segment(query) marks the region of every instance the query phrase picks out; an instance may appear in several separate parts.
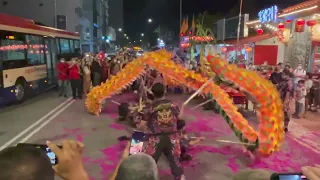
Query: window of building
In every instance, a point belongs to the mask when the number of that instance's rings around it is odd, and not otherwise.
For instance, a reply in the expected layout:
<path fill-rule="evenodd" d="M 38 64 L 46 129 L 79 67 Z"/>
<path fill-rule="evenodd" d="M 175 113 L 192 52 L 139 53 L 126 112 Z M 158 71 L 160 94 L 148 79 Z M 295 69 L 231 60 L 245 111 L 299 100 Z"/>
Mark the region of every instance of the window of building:
<path fill-rule="evenodd" d="M 70 47 L 69 40 L 65 39 L 60 39 L 60 45 L 61 53 L 70 53 Z"/>
<path fill-rule="evenodd" d="M 24 35 L 17 33 L 3 31 L 1 32 L 0 33 L 0 59 L 4 61 L 23 60 L 25 60 L 25 54 L 27 46 L 25 44 L 25 40 Z"/>
<path fill-rule="evenodd" d="M 31 65 L 39 65 L 46 64 L 45 59 L 45 53 L 47 50 L 47 48 L 45 44 L 44 43 L 43 37 L 39 36 L 31 35 L 26 35 L 26 40 L 28 48 L 27 55 L 28 63 Z"/>

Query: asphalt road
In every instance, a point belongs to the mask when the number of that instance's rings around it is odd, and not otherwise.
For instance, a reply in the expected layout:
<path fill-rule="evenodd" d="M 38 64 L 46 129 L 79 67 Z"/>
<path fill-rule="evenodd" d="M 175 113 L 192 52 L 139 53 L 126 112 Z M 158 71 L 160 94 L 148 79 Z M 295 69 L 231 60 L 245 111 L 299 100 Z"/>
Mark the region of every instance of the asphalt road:
<path fill-rule="evenodd" d="M 92 179 L 99 180 L 105 179 L 115 167 L 126 144 L 117 141 L 118 136 L 127 135 L 126 126 L 116 123 L 117 113 L 117 106 L 108 102 L 100 116 L 94 116 L 86 112 L 84 105 L 84 100 L 74 100 L 62 98 L 58 98 L 55 92 L 48 92 L 32 99 L 20 105 L 11 106 L 0 110 L 0 149 L 14 145 L 20 142 L 37 143 L 44 143 L 48 140 L 58 142 L 64 139 L 75 139 L 83 142 L 86 146 L 84 157 L 85 166 Z M 296 172 L 300 171 L 300 167 L 305 165 L 320 164 L 320 150 L 319 133 L 311 131 L 303 127 L 297 122 L 293 122 L 289 127 L 293 130 L 287 136 L 281 151 L 276 153 L 269 157 L 256 162 L 251 162 L 241 151 L 242 147 L 236 144 L 222 143 L 215 141 L 218 139 L 237 141 L 237 139 L 232 133 L 228 126 L 222 118 L 210 111 L 194 110 L 187 108 L 185 112 L 188 118 L 187 131 L 195 136 L 198 135 L 205 136 L 207 139 L 199 145 L 190 149 L 189 153 L 193 155 L 193 160 L 185 164 L 185 171 L 187 179 L 209 180 L 229 180 L 238 170 L 246 168 L 262 168 L 280 172 Z M 159 163 L 161 179 L 170 179 L 170 171 L 166 161 L 163 157 Z M 132 95 L 124 94 L 113 98 L 119 102 L 125 102 L 135 99 Z M 186 96 L 177 95 L 170 97 L 179 103 L 187 98 Z M 257 124 L 255 118 L 249 113 L 244 114 L 250 120 L 250 124 Z"/>

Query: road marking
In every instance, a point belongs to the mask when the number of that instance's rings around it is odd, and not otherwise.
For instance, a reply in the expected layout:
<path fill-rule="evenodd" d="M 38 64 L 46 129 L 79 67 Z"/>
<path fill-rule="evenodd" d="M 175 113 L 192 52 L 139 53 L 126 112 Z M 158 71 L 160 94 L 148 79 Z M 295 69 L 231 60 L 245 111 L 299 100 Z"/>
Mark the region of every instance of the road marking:
<path fill-rule="evenodd" d="M 68 99 L 64 102 L 49 112 L 34 123 L 32 124 L 27 128 L 23 131 L 17 135 L 0 147 L 0 151 L 6 148 L 13 143 L 18 139 L 25 135 L 26 133 L 39 124 L 45 120 L 59 109 L 66 104 L 72 99 L 70 98 Z"/>
<path fill-rule="evenodd" d="M 69 106 L 75 102 L 75 100 L 70 101 L 67 105 L 66 105 L 54 114 L 48 119 L 46 121 L 36 128 L 31 132 L 24 138 L 18 143 L 23 143 L 25 142 L 31 137 L 38 132 L 45 126 L 49 123 L 55 118 L 68 108 Z"/>

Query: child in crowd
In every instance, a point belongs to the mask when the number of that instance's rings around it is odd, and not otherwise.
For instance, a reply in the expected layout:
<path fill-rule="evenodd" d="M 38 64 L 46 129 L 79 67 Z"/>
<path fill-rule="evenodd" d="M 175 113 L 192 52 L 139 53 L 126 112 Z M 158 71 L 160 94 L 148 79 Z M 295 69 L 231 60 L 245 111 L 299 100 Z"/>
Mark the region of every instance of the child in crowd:
<path fill-rule="evenodd" d="M 313 85 L 312 76 L 312 74 L 311 73 L 307 73 L 306 78 L 305 85 L 307 93 L 305 100 L 305 105 L 304 114 L 304 118 L 308 110 L 311 110 L 310 99 L 310 92 Z"/>
<path fill-rule="evenodd" d="M 298 86 L 296 90 L 295 91 L 295 96 L 294 94 L 295 100 L 295 113 L 291 116 L 294 118 L 299 119 L 304 107 L 305 103 L 305 98 L 307 94 L 306 88 L 305 85 L 305 81 L 303 80 L 299 80 L 298 82 Z"/>

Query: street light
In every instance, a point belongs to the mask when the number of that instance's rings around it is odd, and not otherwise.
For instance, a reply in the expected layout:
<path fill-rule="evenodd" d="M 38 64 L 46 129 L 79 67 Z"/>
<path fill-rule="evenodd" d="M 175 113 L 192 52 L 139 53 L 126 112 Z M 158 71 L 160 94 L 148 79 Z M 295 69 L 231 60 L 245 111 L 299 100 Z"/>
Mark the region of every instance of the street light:
<path fill-rule="evenodd" d="M 141 33 L 142 38 L 144 35 L 144 33 Z"/>
<path fill-rule="evenodd" d="M 136 42 L 135 40 L 134 42 Z"/>
<path fill-rule="evenodd" d="M 125 37 L 128 35 L 124 34 Z"/>
<path fill-rule="evenodd" d="M 142 40 L 139 41 L 142 42 Z"/>
<path fill-rule="evenodd" d="M 122 29 L 121 28 L 117 29 L 120 31 L 118 32 L 122 32 Z"/>
<path fill-rule="evenodd" d="M 156 39 L 159 41 L 160 41 L 160 38 Z"/>
<path fill-rule="evenodd" d="M 125 38 L 129 39 L 129 37 L 127 37 Z"/>
<path fill-rule="evenodd" d="M 131 44 L 131 42 L 128 43 Z"/>
<path fill-rule="evenodd" d="M 152 19 L 150 17 L 148 20 L 149 23 L 152 23 Z"/>

